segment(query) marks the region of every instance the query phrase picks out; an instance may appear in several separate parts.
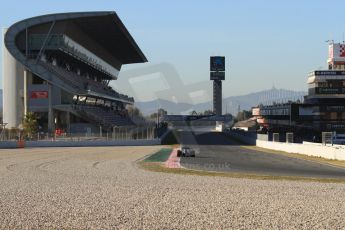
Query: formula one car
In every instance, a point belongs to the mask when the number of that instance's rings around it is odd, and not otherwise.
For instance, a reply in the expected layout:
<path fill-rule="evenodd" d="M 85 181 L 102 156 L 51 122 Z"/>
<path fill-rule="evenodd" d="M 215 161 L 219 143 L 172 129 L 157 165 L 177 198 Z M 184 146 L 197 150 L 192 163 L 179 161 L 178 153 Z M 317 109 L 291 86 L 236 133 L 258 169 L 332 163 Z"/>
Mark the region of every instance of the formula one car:
<path fill-rule="evenodd" d="M 181 148 L 181 149 L 177 151 L 177 157 L 195 157 L 195 152 L 192 148 L 184 146 L 182 147 Z"/>

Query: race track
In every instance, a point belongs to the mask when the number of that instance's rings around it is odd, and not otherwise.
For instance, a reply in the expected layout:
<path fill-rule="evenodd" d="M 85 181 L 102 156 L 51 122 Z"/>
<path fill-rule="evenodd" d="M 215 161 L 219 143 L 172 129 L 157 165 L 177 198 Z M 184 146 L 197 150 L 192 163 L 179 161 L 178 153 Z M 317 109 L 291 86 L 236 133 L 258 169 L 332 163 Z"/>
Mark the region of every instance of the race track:
<path fill-rule="evenodd" d="M 254 150 L 241 146 L 235 141 L 221 133 L 203 132 L 181 132 L 179 136 L 181 137 L 180 142 L 185 145 L 191 146 L 197 150 L 197 154 L 195 158 L 181 158 L 181 164 L 183 167 L 201 170 L 230 172 L 279 176 L 296 176 L 318 178 L 322 178 L 345 179 L 345 168 L 338 167 L 320 163 L 272 153 L 264 150 Z"/>

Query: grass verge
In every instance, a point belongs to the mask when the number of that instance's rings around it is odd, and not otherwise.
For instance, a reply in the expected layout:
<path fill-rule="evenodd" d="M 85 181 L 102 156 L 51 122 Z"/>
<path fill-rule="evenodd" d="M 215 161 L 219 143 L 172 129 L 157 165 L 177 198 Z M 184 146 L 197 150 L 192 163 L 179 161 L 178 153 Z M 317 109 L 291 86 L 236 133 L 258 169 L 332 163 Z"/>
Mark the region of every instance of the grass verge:
<path fill-rule="evenodd" d="M 143 162 L 165 162 L 169 157 L 172 151 L 172 148 L 163 148 L 159 150 L 159 151 L 144 159 Z"/>
<path fill-rule="evenodd" d="M 253 174 L 241 173 L 221 172 L 207 171 L 195 170 L 183 168 L 169 168 L 165 167 L 163 163 L 155 162 L 148 162 L 142 161 L 138 163 L 140 168 L 150 171 L 154 172 L 167 173 L 172 173 L 182 175 L 210 176 L 216 176 L 232 178 L 254 179 L 267 180 L 281 180 L 298 181 L 311 182 L 334 183 L 345 183 L 344 179 L 320 178 L 314 178 L 294 176 L 281 176 L 267 175 Z"/>

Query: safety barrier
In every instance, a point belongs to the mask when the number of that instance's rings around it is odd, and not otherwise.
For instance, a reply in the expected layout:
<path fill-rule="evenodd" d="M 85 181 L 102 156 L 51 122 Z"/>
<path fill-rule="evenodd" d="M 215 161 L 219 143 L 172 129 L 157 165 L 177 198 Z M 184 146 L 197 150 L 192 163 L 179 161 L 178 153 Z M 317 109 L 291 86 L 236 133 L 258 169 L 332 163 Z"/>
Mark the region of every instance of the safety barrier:
<path fill-rule="evenodd" d="M 292 143 L 276 142 L 257 140 L 256 142 L 256 146 L 268 149 L 287 152 L 290 153 L 294 153 L 306 155 L 311 156 L 320 157 L 328 159 L 339 160 L 345 160 L 345 148 L 341 146 L 336 146 L 317 144 L 310 144 L 306 142 L 302 143 L 303 144 L 297 143 Z"/>
<path fill-rule="evenodd" d="M 256 137 L 253 133 L 247 132 L 232 131 L 227 134 L 243 143 L 250 145 L 255 145 L 258 147 L 274 150 L 306 155 L 311 156 L 320 157 L 328 159 L 339 160 L 345 160 L 345 145 L 323 145 L 320 143 L 312 143 L 308 142 L 298 143 L 290 143 L 274 141 L 268 141 L 268 134 L 256 134 Z"/>
<path fill-rule="evenodd" d="M 107 141 L 103 140 L 87 141 L 24 141 L 1 141 L 0 144 L 0 149 L 16 148 L 37 147 L 76 147 L 111 146 L 143 146 L 158 145 L 162 144 L 160 139 L 153 139 L 151 140 L 114 140 L 116 141 L 111 140 Z"/>

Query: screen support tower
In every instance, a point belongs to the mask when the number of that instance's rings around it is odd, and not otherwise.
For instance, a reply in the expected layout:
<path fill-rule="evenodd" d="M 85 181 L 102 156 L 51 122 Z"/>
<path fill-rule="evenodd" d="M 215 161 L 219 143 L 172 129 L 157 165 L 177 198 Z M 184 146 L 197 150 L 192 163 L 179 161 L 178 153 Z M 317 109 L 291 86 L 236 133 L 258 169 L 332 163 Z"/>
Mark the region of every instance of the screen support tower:
<path fill-rule="evenodd" d="M 213 111 L 215 115 L 221 116 L 222 114 L 222 80 L 225 80 L 225 57 L 223 56 L 214 56 L 210 57 L 210 78 L 213 82 Z"/>
<path fill-rule="evenodd" d="M 222 115 L 222 81 L 220 80 L 213 80 L 213 112 L 217 115 Z"/>

